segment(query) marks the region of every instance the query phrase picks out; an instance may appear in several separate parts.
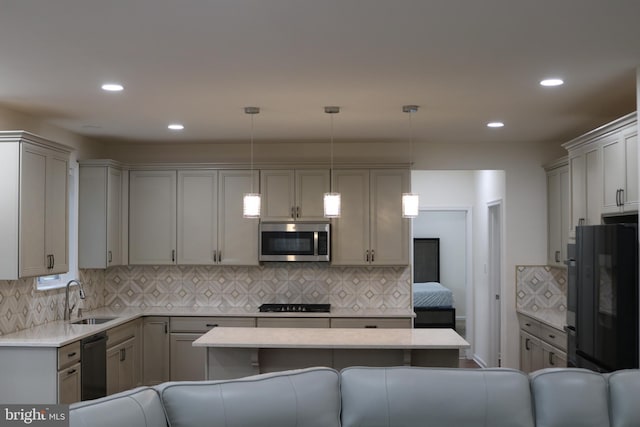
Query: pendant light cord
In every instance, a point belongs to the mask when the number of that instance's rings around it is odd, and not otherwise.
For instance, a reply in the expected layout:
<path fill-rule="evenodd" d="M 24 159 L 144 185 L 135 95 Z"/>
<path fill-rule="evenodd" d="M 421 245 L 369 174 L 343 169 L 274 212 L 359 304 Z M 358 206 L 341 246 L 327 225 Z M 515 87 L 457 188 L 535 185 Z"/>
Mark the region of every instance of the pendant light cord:
<path fill-rule="evenodd" d="M 409 137 L 410 135 L 409 142 L 409 168 L 411 171 L 412 167 L 413 149 L 413 139 L 412 120 L 412 116 L 413 112 L 411 110 L 408 115 L 409 117 Z"/>
<path fill-rule="evenodd" d="M 253 168 L 254 150 L 254 114 L 250 114 L 251 118 L 251 127 L 250 142 L 250 154 L 251 176 L 251 192 L 253 195 L 254 191 L 254 175 L 253 171 L 254 167 Z"/>
<path fill-rule="evenodd" d="M 333 114 L 330 114 L 330 127 L 331 131 L 330 150 L 330 174 L 331 172 L 330 181 L 330 191 L 333 192 L 334 186 L 334 169 L 333 165 L 334 149 L 334 125 Z"/>

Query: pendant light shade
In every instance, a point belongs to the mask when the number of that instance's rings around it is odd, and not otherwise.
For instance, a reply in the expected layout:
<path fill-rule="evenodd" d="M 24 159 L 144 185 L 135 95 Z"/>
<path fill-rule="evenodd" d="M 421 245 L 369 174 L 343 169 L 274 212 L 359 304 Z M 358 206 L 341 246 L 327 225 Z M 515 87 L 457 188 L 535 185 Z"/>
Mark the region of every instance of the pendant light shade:
<path fill-rule="evenodd" d="M 402 193 L 402 214 L 403 218 L 414 218 L 418 216 L 419 210 L 419 195 L 412 193 Z M 413 161 L 412 156 L 413 141 L 412 122 L 412 114 L 418 111 L 418 105 L 403 105 L 402 111 L 409 114 L 409 164 L 411 165 Z"/>
<path fill-rule="evenodd" d="M 418 194 L 410 193 L 402 193 L 402 216 L 405 218 L 414 218 L 418 216 L 419 210 L 419 198 Z"/>
<path fill-rule="evenodd" d="M 251 179 L 251 193 L 245 193 L 243 199 L 243 218 L 259 218 L 261 214 L 261 196 L 259 193 L 255 193 L 253 187 L 253 153 L 254 131 L 254 115 L 259 113 L 260 111 L 259 107 L 245 107 L 244 109 L 245 113 L 251 115 L 251 138 L 250 145 L 251 155 L 250 153 L 251 161 L 251 170 L 252 174 Z"/>
<path fill-rule="evenodd" d="M 324 194 L 324 217 L 329 218 L 339 218 L 341 210 L 341 198 L 340 193 L 329 192 Z"/>
<path fill-rule="evenodd" d="M 243 217 L 248 218 L 259 218 L 261 214 L 261 195 L 258 193 L 245 193 L 243 200 Z"/>
<path fill-rule="evenodd" d="M 324 109 L 325 113 L 330 114 L 331 122 L 330 160 L 331 158 L 330 173 L 330 192 L 324 194 L 324 217 L 329 218 L 339 218 L 341 211 L 341 197 L 339 193 L 333 191 L 334 182 L 333 175 L 333 141 L 334 137 L 333 122 L 333 114 L 336 114 L 340 112 L 340 107 L 336 106 L 326 106 Z"/>

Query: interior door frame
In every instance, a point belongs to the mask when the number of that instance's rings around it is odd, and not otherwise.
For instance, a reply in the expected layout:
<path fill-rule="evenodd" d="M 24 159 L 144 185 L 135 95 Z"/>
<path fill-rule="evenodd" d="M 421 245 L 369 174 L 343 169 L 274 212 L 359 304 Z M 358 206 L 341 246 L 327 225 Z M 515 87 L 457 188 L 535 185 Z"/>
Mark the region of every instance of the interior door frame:
<path fill-rule="evenodd" d="M 470 284 L 473 274 L 473 237 L 472 232 L 473 226 L 473 208 L 470 206 L 461 206 L 449 207 L 446 206 L 442 207 L 419 207 L 419 212 L 464 212 L 466 225 L 465 276 L 466 304 L 465 331 L 465 340 L 471 345 L 465 352 L 465 357 L 470 360 L 475 353 L 474 336 L 474 318 L 475 306 L 473 288 Z M 411 225 L 411 250 L 410 254 L 411 264 L 411 282 L 413 283 L 414 272 L 413 259 L 414 255 L 413 250 L 413 222 Z M 413 308 L 413 295 L 412 293 L 411 307 Z"/>
<path fill-rule="evenodd" d="M 490 322 L 489 355 L 488 366 L 499 367 L 501 364 L 501 321 L 503 317 L 502 290 L 503 282 L 502 271 L 504 251 L 503 250 L 504 244 L 503 240 L 504 234 L 504 217 L 503 200 L 499 199 L 487 203 L 487 228 L 488 258 L 487 262 L 488 266 L 487 277 L 489 297 L 489 312 L 491 313 Z"/>

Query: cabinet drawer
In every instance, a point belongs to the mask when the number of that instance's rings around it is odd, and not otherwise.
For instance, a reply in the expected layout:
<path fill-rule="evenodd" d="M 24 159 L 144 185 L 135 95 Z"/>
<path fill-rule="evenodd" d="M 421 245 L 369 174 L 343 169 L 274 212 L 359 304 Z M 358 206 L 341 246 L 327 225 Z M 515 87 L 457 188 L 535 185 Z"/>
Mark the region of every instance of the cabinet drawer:
<path fill-rule="evenodd" d="M 394 318 L 331 318 L 331 328 L 411 328 L 412 323 L 412 319 Z"/>
<path fill-rule="evenodd" d="M 539 324 L 539 332 L 538 337 L 542 340 L 561 350 L 566 351 L 567 344 L 567 340 L 566 333 L 551 327 L 544 324 Z"/>
<path fill-rule="evenodd" d="M 107 332 L 108 339 L 107 344 L 107 348 L 110 348 L 127 340 L 137 335 L 138 325 L 139 325 L 138 321 L 132 321 L 116 327 L 109 329 Z"/>
<path fill-rule="evenodd" d="M 214 327 L 256 327 L 256 320 L 252 317 L 172 317 L 170 320 L 170 326 L 171 332 L 206 332 Z"/>
<path fill-rule="evenodd" d="M 289 328 L 330 328 L 330 318 L 257 318 L 257 326 L 260 327 Z"/>
<path fill-rule="evenodd" d="M 520 320 L 520 325 L 521 329 L 527 332 L 532 335 L 536 336 L 540 336 L 540 328 L 541 324 L 537 321 L 525 316 L 519 316 Z"/>
<path fill-rule="evenodd" d="M 57 355 L 58 362 L 57 366 L 58 370 L 62 369 L 71 365 L 79 361 L 81 356 L 80 349 L 80 341 L 77 341 L 59 348 L 58 349 L 58 357 Z"/>

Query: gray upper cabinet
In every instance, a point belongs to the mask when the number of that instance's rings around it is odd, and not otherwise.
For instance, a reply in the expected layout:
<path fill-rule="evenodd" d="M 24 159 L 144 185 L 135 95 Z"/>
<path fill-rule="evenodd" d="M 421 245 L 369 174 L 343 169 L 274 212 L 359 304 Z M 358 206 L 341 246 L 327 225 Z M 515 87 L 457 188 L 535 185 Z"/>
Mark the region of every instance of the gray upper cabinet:
<path fill-rule="evenodd" d="M 127 191 L 127 173 L 118 162 L 107 161 L 80 162 L 79 197 L 79 215 L 78 258 L 79 268 L 95 268 L 102 269 L 113 266 L 126 265 L 126 238 L 125 231 L 128 217 L 124 211 Z"/>
<path fill-rule="evenodd" d="M 260 175 L 260 185 L 262 196 L 262 209 L 261 216 L 263 221 L 324 221 L 323 198 L 325 193 L 330 191 L 330 169 L 279 169 L 277 170 L 261 170 Z"/>
<path fill-rule="evenodd" d="M 0 184 L 4 202 L 0 206 L 0 239 L 3 243 L 0 248 L 0 279 L 10 280 L 20 278 L 68 272 L 68 180 L 70 148 L 25 132 L 0 132 Z"/>

